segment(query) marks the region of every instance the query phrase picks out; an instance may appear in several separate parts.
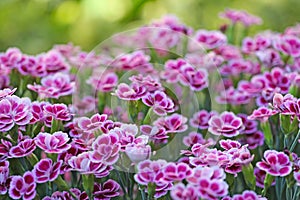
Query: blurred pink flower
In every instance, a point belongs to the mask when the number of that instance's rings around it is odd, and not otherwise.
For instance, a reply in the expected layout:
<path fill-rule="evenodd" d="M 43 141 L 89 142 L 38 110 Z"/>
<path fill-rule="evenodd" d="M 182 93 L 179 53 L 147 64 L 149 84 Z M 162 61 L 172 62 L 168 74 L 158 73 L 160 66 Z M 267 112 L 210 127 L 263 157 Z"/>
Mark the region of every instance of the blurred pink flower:
<path fill-rule="evenodd" d="M 227 43 L 227 39 L 225 35 L 222 33 L 218 31 L 199 30 L 199 31 L 196 32 L 193 38 L 194 40 L 191 41 L 193 46 L 192 48 L 196 48 L 196 49 L 202 48 L 207 49 L 213 49 L 223 45 Z M 200 46 L 199 44 L 195 44 L 194 43 L 195 41 L 200 43 Z M 203 46 L 203 47 L 201 46 L 202 44 Z M 197 47 L 197 45 L 198 45 L 198 48 Z"/>
<path fill-rule="evenodd" d="M 93 88 L 98 91 L 103 92 L 109 92 L 111 91 L 117 86 L 118 82 L 118 76 L 113 72 L 103 72 L 99 73 L 94 73 L 87 81 L 88 84 L 92 85 Z"/>
<path fill-rule="evenodd" d="M 226 10 L 218 15 L 222 18 L 230 19 L 228 20 L 232 21 L 230 22 L 234 24 L 238 22 L 242 23 L 245 27 L 249 27 L 249 26 L 257 24 L 258 25 L 262 24 L 262 19 L 249 13 L 243 10 L 226 9 Z"/>
<path fill-rule="evenodd" d="M 255 167 L 254 170 L 254 174 L 256 178 L 256 186 L 261 187 L 259 188 L 264 188 L 264 181 L 267 173 L 263 170 L 262 170 L 257 167 Z M 272 186 L 275 185 L 275 180 L 273 180 L 272 185 Z"/>
<path fill-rule="evenodd" d="M 8 189 L 8 185 L 7 182 L 8 184 L 9 172 L 9 163 L 10 165 L 9 161 L 0 161 L 0 195 L 2 195 L 6 194 Z"/>
<path fill-rule="evenodd" d="M 190 125 L 195 128 L 204 129 L 208 129 L 209 125 L 208 122 L 212 116 L 219 114 L 215 111 L 208 112 L 207 110 L 201 110 L 197 112 L 196 112 L 190 120 Z"/>
<path fill-rule="evenodd" d="M 295 57 L 299 57 L 300 55 L 300 39 L 297 37 L 290 35 L 282 35 L 284 36 L 279 36 L 275 38 L 273 45 L 275 49 L 289 56 Z"/>
<path fill-rule="evenodd" d="M 172 187 L 171 192 L 170 194 L 173 200 L 197 200 L 199 199 L 197 190 L 198 190 L 197 186 L 196 186 L 189 184 L 186 186 L 182 183 L 178 183 Z"/>
<path fill-rule="evenodd" d="M 33 85 L 29 84 L 27 88 L 36 92 L 37 92 L 41 99 L 42 98 L 55 98 L 57 99 L 62 96 L 66 96 L 72 94 L 75 90 L 75 82 L 71 81 L 69 76 L 68 74 L 56 73 L 57 74 L 47 76 L 42 78 L 41 81 L 41 85 L 36 85 L 38 84 Z"/>

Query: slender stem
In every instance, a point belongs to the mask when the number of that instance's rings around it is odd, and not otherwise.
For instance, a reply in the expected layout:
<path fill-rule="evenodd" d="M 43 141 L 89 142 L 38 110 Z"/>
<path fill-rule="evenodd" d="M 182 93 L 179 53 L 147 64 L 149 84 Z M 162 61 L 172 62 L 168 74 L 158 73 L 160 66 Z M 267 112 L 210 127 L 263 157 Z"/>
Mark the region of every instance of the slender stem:
<path fill-rule="evenodd" d="M 300 137 L 300 130 L 299 130 L 289 150 L 291 152 L 292 152 L 296 146 L 298 142 L 298 138 Z"/>

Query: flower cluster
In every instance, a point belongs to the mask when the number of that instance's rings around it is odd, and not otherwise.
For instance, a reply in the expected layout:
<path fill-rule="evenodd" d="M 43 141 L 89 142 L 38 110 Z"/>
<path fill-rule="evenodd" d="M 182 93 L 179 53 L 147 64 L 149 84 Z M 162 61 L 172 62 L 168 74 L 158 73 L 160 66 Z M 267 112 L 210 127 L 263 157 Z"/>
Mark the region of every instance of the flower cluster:
<path fill-rule="evenodd" d="M 65 200 L 116 199 L 233 200 L 245 199 L 249 200 L 282 199 L 284 192 L 287 198 L 295 199 L 299 196 L 300 176 L 300 98 L 300 25 L 289 27 L 282 33 L 267 31 L 251 36 L 246 35 L 251 26 L 262 24 L 262 19 L 245 11 L 227 9 L 219 15 L 228 20 L 219 30 L 195 30 L 179 21 L 175 16 L 166 16 L 132 32 L 118 35 L 112 39 L 112 45 L 87 53 L 71 43 L 56 45 L 48 51 L 37 55 L 28 55 L 15 48 L 10 48 L 0 54 L 0 199 L 48 200 L 59 199 Z"/>

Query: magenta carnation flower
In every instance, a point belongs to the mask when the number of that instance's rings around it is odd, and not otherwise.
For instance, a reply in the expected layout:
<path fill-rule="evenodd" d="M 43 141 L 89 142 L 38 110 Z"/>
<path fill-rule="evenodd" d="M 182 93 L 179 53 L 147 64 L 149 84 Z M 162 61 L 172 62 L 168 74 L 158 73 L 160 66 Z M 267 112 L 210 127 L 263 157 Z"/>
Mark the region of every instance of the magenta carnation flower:
<path fill-rule="evenodd" d="M 163 117 L 156 120 L 154 123 L 155 126 L 160 127 L 165 129 L 166 133 L 177 133 L 186 131 L 188 127 L 186 124 L 187 120 L 187 118 L 179 114 L 175 113 L 171 115 L 163 118 Z"/>
<path fill-rule="evenodd" d="M 111 165 L 118 161 L 120 148 L 119 139 L 118 135 L 114 133 L 108 133 L 110 134 L 105 134 L 97 137 L 97 139 L 93 142 L 92 146 L 93 150 L 90 154 L 90 158 L 92 162 L 100 163 L 99 162 L 109 165 Z"/>
<path fill-rule="evenodd" d="M 190 167 L 185 163 L 167 163 L 165 167 L 164 165 L 163 171 L 164 175 L 164 179 L 168 181 L 174 182 L 179 181 L 181 181 L 192 174 L 192 171 Z"/>
<path fill-rule="evenodd" d="M 94 131 L 100 128 L 105 121 L 106 121 L 108 116 L 105 114 L 95 114 L 90 118 L 84 117 L 78 118 L 78 126 L 81 130 L 86 131 Z"/>
<path fill-rule="evenodd" d="M 72 146 L 69 144 L 67 144 L 70 138 L 69 139 L 68 134 L 60 131 L 52 134 L 42 132 L 37 135 L 34 140 L 36 145 L 47 153 L 61 153 L 68 150 Z"/>
<path fill-rule="evenodd" d="M 280 51 L 285 54 L 293 57 L 297 57 L 300 56 L 300 39 L 297 37 L 290 35 L 286 35 L 278 37 L 274 40 L 274 45 L 273 43 L 274 48 Z"/>
<path fill-rule="evenodd" d="M 262 19 L 249 13 L 243 10 L 226 9 L 226 10 L 218 15 L 222 18 L 224 18 L 228 19 L 234 24 L 238 22 L 242 23 L 243 25 L 247 27 L 253 25 L 258 24 L 258 25 L 262 23 Z"/>
<path fill-rule="evenodd" d="M 110 179 L 105 182 L 101 184 L 99 183 L 94 183 L 94 189 L 93 193 L 94 197 L 95 200 L 108 200 L 114 197 L 116 197 L 120 195 L 120 185 L 115 181 L 111 179 Z"/>
<path fill-rule="evenodd" d="M 145 87 L 134 84 L 130 86 L 124 83 L 120 83 L 122 84 L 119 84 L 116 91 L 115 90 L 115 95 L 119 98 L 125 100 L 137 100 L 145 96 L 146 94 L 146 89 Z"/>
<path fill-rule="evenodd" d="M 211 49 L 217 48 L 217 47 L 221 46 L 227 42 L 227 40 L 226 36 L 222 33 L 218 31 L 210 31 L 204 30 L 200 30 L 196 32 L 194 38 L 195 40 L 204 46 L 204 48 Z"/>
<path fill-rule="evenodd" d="M 10 151 L 9 152 L 10 157 L 15 158 L 24 157 L 30 155 L 36 148 L 36 146 L 34 140 L 30 138 L 26 138 L 28 139 L 25 139 L 20 142 L 15 146 L 11 147 Z"/>
<path fill-rule="evenodd" d="M 9 162 L 7 161 L 1 161 L 0 164 L 0 195 L 6 194 L 8 188 L 7 183 L 7 182 L 9 175 Z"/>
<path fill-rule="evenodd" d="M 260 169 L 265 171 L 269 174 L 273 176 L 279 176 L 283 177 L 286 176 L 291 173 L 292 169 L 292 164 L 289 159 L 289 158 L 286 154 L 282 152 L 278 152 L 274 150 L 268 150 L 264 152 L 264 160 L 262 161 L 257 163 L 256 166 Z"/>
<path fill-rule="evenodd" d="M 173 102 L 164 92 L 160 91 L 155 91 L 153 94 L 149 93 L 145 96 L 142 99 L 143 103 L 148 106 L 153 108 L 153 110 L 157 115 L 162 116 L 174 111 L 175 110 L 175 106 Z"/>
<path fill-rule="evenodd" d="M 25 125 L 29 123 L 32 117 L 31 108 L 31 102 L 29 98 L 20 98 L 14 95 L 12 96 L 8 96 L 0 101 L 0 131 L 6 132 L 13 128 L 14 125 L 16 124 L 21 126 Z"/>
<path fill-rule="evenodd" d="M 51 182 L 55 180 L 58 176 L 60 173 L 60 168 L 62 165 L 62 161 L 61 161 L 54 163 L 53 163 L 51 159 L 47 158 L 40 160 L 37 164 L 36 163 L 32 172 L 34 174 L 36 182 L 39 183 L 44 183 L 49 181 Z"/>
<path fill-rule="evenodd" d="M 56 104 L 50 105 L 52 104 L 48 104 L 43 107 L 45 119 L 45 122 L 46 126 L 51 127 L 53 120 L 66 121 L 72 120 L 71 119 L 72 115 L 71 115 L 70 111 L 66 105 L 64 104 Z"/>
<path fill-rule="evenodd" d="M 196 112 L 190 120 L 190 125 L 195 128 L 204 129 L 208 129 L 209 125 L 208 122 L 212 116 L 219 114 L 215 111 L 213 111 L 209 112 L 205 110 L 201 110 L 197 112 Z"/>
<path fill-rule="evenodd" d="M 87 81 L 88 84 L 92 85 L 93 88 L 98 91 L 103 92 L 109 92 L 111 91 L 117 86 L 118 82 L 118 76 L 113 72 L 108 72 L 106 73 L 99 73 L 101 74 L 96 73 L 91 76 Z"/>
<path fill-rule="evenodd" d="M 220 115 L 211 117 L 211 118 L 208 123 L 209 125 L 208 131 L 215 135 L 223 135 L 227 137 L 233 137 L 238 135 L 239 133 L 240 135 L 240 131 L 244 129 L 243 123 L 241 118 L 236 116 L 234 113 L 230 112 L 224 112 Z"/>
<path fill-rule="evenodd" d="M 26 171 L 23 176 L 12 176 L 11 179 L 9 190 L 9 196 L 13 199 L 18 199 L 23 198 L 23 200 L 31 200 L 35 198 L 36 194 L 36 185 L 35 178 L 32 172 Z"/>
<path fill-rule="evenodd" d="M 173 200 L 199 200 L 198 193 L 197 189 L 198 190 L 197 186 L 196 186 L 189 184 L 186 187 L 183 183 L 179 183 L 172 187 L 171 192 L 170 194 Z"/>
<path fill-rule="evenodd" d="M 248 119 L 253 120 L 259 120 L 263 122 L 266 122 L 269 118 L 270 117 L 278 113 L 277 112 L 277 111 L 269 109 L 265 107 L 261 107 L 257 109 L 253 111 L 253 112 L 249 117 L 248 115 Z"/>
<path fill-rule="evenodd" d="M 69 75 L 60 73 L 48 76 L 41 79 L 41 85 L 30 85 L 30 83 L 27 87 L 31 90 L 35 91 L 39 94 L 40 98 L 55 98 L 57 99 L 62 96 L 66 96 L 72 94 L 75 90 L 75 82 L 71 81 Z"/>

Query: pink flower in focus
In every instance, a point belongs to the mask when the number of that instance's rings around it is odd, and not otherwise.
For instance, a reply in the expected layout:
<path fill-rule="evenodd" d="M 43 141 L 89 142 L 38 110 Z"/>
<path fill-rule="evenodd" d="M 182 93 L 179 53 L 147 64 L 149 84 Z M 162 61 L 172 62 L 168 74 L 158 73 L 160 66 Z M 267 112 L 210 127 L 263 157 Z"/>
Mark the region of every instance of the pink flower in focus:
<path fill-rule="evenodd" d="M 141 162 L 137 165 L 137 169 L 138 171 L 134 176 L 134 178 L 136 182 L 142 185 L 148 185 L 148 183 L 158 183 L 164 181 L 163 177 L 164 177 L 163 169 L 166 165 L 168 163 L 164 160 L 158 160 L 154 161 L 146 160 Z"/>
<path fill-rule="evenodd" d="M 119 98 L 125 100 L 137 100 L 145 96 L 146 94 L 146 88 L 142 86 L 137 86 L 139 85 L 134 84 L 131 86 L 128 85 L 124 83 L 120 83 L 122 84 L 119 84 L 116 91 L 115 90 L 115 95 Z"/>
<path fill-rule="evenodd" d="M 29 123 L 32 117 L 31 108 L 31 102 L 29 98 L 20 98 L 14 95 L 12 96 L 8 96 L 0 101 L 0 131 L 6 132 L 13 128 L 14 125 L 16 124 L 21 126 L 25 125 Z"/>
<path fill-rule="evenodd" d="M 187 118 L 179 114 L 175 113 L 171 115 L 166 117 L 162 117 L 156 120 L 154 123 L 155 126 L 164 128 L 166 131 L 166 133 L 174 133 L 183 132 L 187 130 L 188 128 L 187 124 L 186 126 Z"/>
<path fill-rule="evenodd" d="M 49 105 L 45 105 L 44 108 L 45 122 L 46 126 L 51 127 L 53 120 L 66 121 L 67 121 L 71 120 L 71 116 L 72 116 L 69 109 L 68 108 L 65 104 L 47 104 Z"/>
<path fill-rule="evenodd" d="M 9 190 L 9 197 L 11 197 L 13 199 L 18 199 L 22 198 L 24 200 L 31 200 L 35 198 L 36 194 L 36 185 L 35 178 L 32 172 L 26 171 L 23 176 L 12 176 L 11 179 Z"/>
<path fill-rule="evenodd" d="M 253 120 L 260 120 L 262 122 L 266 122 L 269 118 L 270 117 L 278 113 L 277 112 L 277 111 L 269 109 L 265 107 L 259 107 L 258 109 L 254 110 L 252 114 L 249 117 L 248 115 L 248 119 Z"/>
<path fill-rule="evenodd" d="M 160 127 L 154 126 L 153 127 L 149 125 L 141 125 L 140 128 L 141 133 L 149 137 L 150 140 L 153 140 L 159 143 L 164 141 L 169 137 L 166 132 L 164 128 Z"/>
<path fill-rule="evenodd" d="M 31 109 L 33 117 L 32 118 L 30 121 L 30 124 L 34 124 L 38 122 L 44 123 L 46 115 L 45 115 L 44 111 L 44 107 L 47 105 L 52 105 L 48 102 L 43 101 L 41 102 L 33 102 L 31 105 Z"/>
<path fill-rule="evenodd" d="M 142 99 L 143 103 L 148 106 L 153 108 L 153 110 L 157 115 L 162 116 L 166 115 L 166 114 L 174 111 L 175 110 L 175 106 L 172 100 L 163 92 L 159 91 L 155 91 L 153 94 L 149 93 L 145 96 Z"/>
<path fill-rule="evenodd" d="M 107 120 L 107 115 L 105 114 L 101 114 L 101 115 L 97 113 L 98 114 L 94 114 L 91 118 L 83 117 L 79 118 L 78 121 L 78 126 L 81 130 L 86 131 L 94 131 L 98 129 L 100 129 L 101 125 Z"/>
<path fill-rule="evenodd" d="M 172 187 L 170 195 L 171 195 L 172 199 L 177 200 L 197 200 L 199 199 L 197 190 L 198 190 L 197 186 L 196 186 L 189 184 L 186 187 L 183 183 L 179 183 Z"/>
<path fill-rule="evenodd" d="M 234 113 L 230 112 L 224 112 L 220 115 L 211 117 L 211 118 L 208 123 L 209 125 L 208 131 L 215 135 L 222 135 L 228 137 L 233 137 L 238 135 L 244 128 L 241 118 L 236 116 Z"/>
<path fill-rule="evenodd" d="M 99 163 L 99 162 L 103 163 L 107 165 L 111 165 L 117 162 L 119 155 L 120 148 L 119 139 L 118 135 L 114 133 L 108 133 L 110 134 L 106 134 L 98 136 L 96 140 L 93 142 L 92 146 L 93 150 L 90 154 L 90 158 L 92 162 L 94 162 Z"/>
<path fill-rule="evenodd" d="M 137 74 L 139 75 L 136 75 L 129 77 L 129 80 L 132 81 L 133 84 L 138 84 L 138 85 L 146 87 L 147 91 L 150 92 L 154 92 L 159 90 L 163 90 L 163 88 L 160 82 L 159 81 L 158 77 L 153 77 L 149 75 L 145 76 L 141 74 Z"/>
<path fill-rule="evenodd" d="M 34 140 L 30 138 L 28 138 L 20 142 L 15 146 L 11 147 L 11 148 L 9 152 L 9 156 L 13 158 L 18 158 L 27 156 L 31 154 L 36 148 L 36 146 Z"/>
<path fill-rule="evenodd" d="M 60 173 L 60 168 L 62 165 L 62 161 L 61 161 L 54 163 L 53 163 L 51 159 L 47 158 L 43 159 L 41 159 L 37 164 L 36 163 L 32 172 L 35 177 L 36 182 L 39 183 L 51 182 L 55 180 L 58 176 Z"/>
<path fill-rule="evenodd" d="M 181 181 L 187 177 L 189 177 L 192 173 L 192 171 L 188 164 L 182 163 L 177 163 L 179 164 L 173 163 L 167 163 L 165 167 L 164 165 L 163 171 L 164 177 L 165 180 L 173 182 L 180 181 Z"/>
<path fill-rule="evenodd" d="M 293 57 L 297 57 L 300 56 L 300 39 L 297 37 L 290 35 L 286 35 L 278 37 L 274 40 L 274 41 L 273 45 L 275 49 L 280 51 L 281 52 L 285 54 Z"/>
<path fill-rule="evenodd" d="M 95 200 L 109 200 L 114 197 L 116 197 L 120 195 L 120 185 L 115 181 L 111 179 L 110 179 L 105 182 L 101 184 L 99 183 L 94 183 L 94 188 L 93 195 Z"/>
<path fill-rule="evenodd" d="M 6 194 L 8 188 L 7 183 L 7 182 L 9 175 L 9 162 L 7 161 L 0 161 L 0 195 Z"/>
<path fill-rule="evenodd" d="M 52 193 L 51 197 L 47 196 L 42 199 L 43 200 L 75 200 L 71 195 L 69 192 L 65 191 L 54 191 L 56 192 Z M 81 198 L 80 200 L 82 200 Z"/>
<path fill-rule="evenodd" d="M 41 85 L 36 85 L 38 84 L 32 85 L 28 84 L 28 89 L 32 90 L 38 93 L 41 99 L 42 98 L 55 98 L 57 99 L 62 96 L 66 96 L 72 94 L 75 90 L 75 82 L 74 82 L 70 80 L 70 76 L 68 74 L 56 73 L 57 74 L 47 76 L 41 79 Z"/>
<path fill-rule="evenodd" d="M 69 139 L 68 134 L 60 131 L 52 134 L 46 133 L 42 133 L 42 132 L 37 135 L 34 140 L 36 145 L 47 153 L 54 153 L 58 154 L 68 150 L 71 146 L 72 145 L 66 143 L 70 140 Z"/>
<path fill-rule="evenodd" d="M 286 154 L 282 152 L 278 152 L 274 150 L 268 150 L 264 152 L 264 158 L 265 160 L 259 162 L 255 165 L 260 169 L 266 171 L 267 173 L 273 176 L 279 176 L 283 177 L 286 176 L 291 173 L 292 169 L 292 164 L 289 159 L 289 158 Z"/>
<path fill-rule="evenodd" d="M 195 128 L 204 129 L 208 129 L 209 125 L 208 122 L 212 116 L 214 116 L 218 114 L 216 111 L 213 111 L 209 112 L 205 110 L 201 110 L 197 112 L 196 112 L 190 120 L 190 125 Z"/>
<path fill-rule="evenodd" d="M 113 169 L 112 168 L 111 166 L 108 166 L 104 164 L 101 162 L 96 163 L 96 162 L 91 161 L 90 156 L 90 152 L 83 152 L 76 156 L 72 156 L 68 161 L 68 163 L 71 169 L 79 172 L 82 174 L 95 174 L 96 176 L 101 175 L 103 177 L 109 174 L 109 170 Z"/>
<path fill-rule="evenodd" d="M 87 81 L 88 84 L 92 85 L 93 88 L 98 91 L 103 92 L 109 92 L 113 90 L 114 88 L 118 83 L 118 76 L 113 72 L 108 72 L 106 73 L 99 73 L 101 74 L 96 73 L 91 76 Z"/>
<path fill-rule="evenodd" d="M 204 30 L 200 30 L 195 33 L 194 39 L 201 44 L 204 45 L 204 48 L 211 49 L 217 48 L 217 47 L 221 46 L 227 42 L 227 40 L 226 36 L 222 33 L 218 31 L 210 31 Z M 196 48 L 198 47 L 196 46 L 195 46 Z M 192 42 L 194 42 L 193 40 Z"/>

